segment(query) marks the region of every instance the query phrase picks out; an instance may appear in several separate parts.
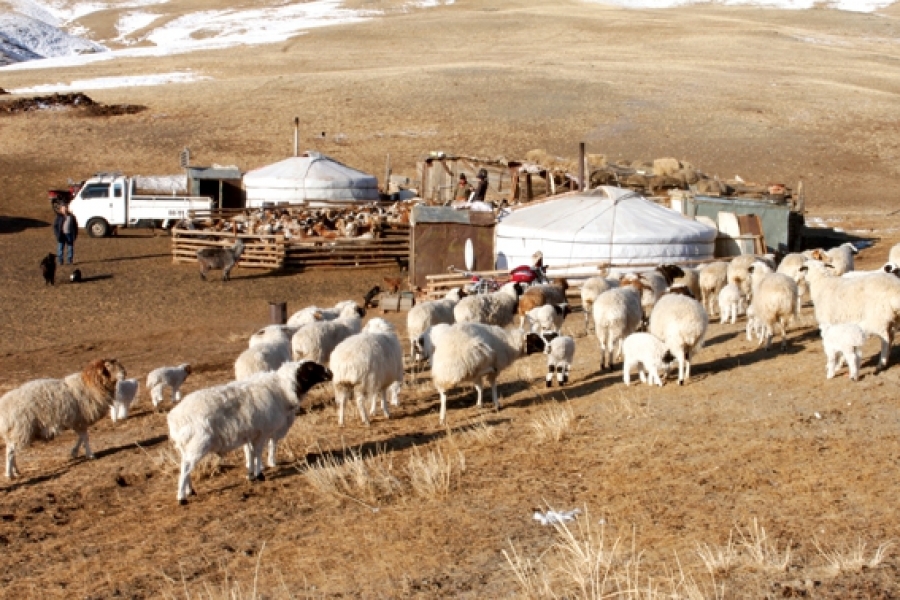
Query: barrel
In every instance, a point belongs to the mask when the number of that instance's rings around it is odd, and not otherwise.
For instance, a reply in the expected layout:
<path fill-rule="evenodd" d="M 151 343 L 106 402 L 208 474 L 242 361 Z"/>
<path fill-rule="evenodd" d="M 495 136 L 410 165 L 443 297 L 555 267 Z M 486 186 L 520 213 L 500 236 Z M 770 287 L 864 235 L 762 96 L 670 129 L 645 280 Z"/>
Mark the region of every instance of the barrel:
<path fill-rule="evenodd" d="M 270 323 L 274 325 L 284 325 L 287 321 L 287 302 L 270 302 L 269 305 Z"/>

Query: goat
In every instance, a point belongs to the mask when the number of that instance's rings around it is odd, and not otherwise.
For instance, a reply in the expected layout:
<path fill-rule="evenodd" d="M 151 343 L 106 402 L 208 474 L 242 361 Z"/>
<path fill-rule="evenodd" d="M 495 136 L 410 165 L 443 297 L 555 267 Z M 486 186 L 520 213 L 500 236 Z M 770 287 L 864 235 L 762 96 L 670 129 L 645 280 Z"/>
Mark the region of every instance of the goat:
<path fill-rule="evenodd" d="M 208 271 L 212 269 L 223 269 L 223 281 L 228 281 L 230 277 L 230 273 L 240 258 L 244 250 L 244 244 L 241 239 L 237 239 L 233 247 L 229 248 L 204 248 L 197 251 L 197 257 L 201 272 L 200 273 L 201 278 L 205 281 Z"/>

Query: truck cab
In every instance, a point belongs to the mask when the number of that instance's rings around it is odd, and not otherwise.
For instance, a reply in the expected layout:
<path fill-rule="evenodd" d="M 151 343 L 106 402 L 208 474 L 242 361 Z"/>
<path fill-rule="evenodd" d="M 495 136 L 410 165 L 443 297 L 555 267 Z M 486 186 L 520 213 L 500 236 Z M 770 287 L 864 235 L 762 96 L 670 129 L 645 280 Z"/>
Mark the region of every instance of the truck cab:
<path fill-rule="evenodd" d="M 120 174 L 98 174 L 85 182 L 69 206 L 78 221 L 86 230 L 91 237 L 103 237 L 109 234 L 112 225 L 126 224 L 127 191 L 128 179 Z"/>

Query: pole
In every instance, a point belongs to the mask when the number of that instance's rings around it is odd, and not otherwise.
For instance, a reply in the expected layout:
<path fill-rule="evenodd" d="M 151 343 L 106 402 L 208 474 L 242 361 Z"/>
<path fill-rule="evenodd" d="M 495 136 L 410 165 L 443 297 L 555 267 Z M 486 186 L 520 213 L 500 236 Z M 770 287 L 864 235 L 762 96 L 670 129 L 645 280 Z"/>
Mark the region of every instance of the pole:
<path fill-rule="evenodd" d="M 299 156 L 299 117 L 294 117 L 294 157 Z"/>
<path fill-rule="evenodd" d="M 388 194 L 390 189 L 391 163 L 390 155 L 388 152 L 386 159 L 386 165 L 384 189 L 384 193 Z"/>
<path fill-rule="evenodd" d="M 585 154 L 585 143 L 580 141 L 579 146 L 579 177 L 580 191 L 585 191 L 587 188 L 585 178 L 586 169 L 585 162 L 586 155 Z"/>

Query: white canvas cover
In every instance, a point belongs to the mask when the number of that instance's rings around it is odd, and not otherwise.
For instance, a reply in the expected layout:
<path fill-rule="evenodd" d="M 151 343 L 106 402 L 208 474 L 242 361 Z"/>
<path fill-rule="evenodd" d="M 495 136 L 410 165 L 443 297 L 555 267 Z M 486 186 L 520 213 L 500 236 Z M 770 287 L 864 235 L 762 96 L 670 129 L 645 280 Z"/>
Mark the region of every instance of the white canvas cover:
<path fill-rule="evenodd" d="M 715 247 L 716 229 L 685 217 L 676 212 L 653 203 L 637 193 L 615 187 L 603 186 L 583 193 L 572 194 L 516 210 L 501 218 L 496 228 L 497 269 L 504 269 L 530 263 L 532 254 L 538 250 L 543 252 L 544 264 L 548 266 L 601 261 L 611 263 L 614 267 L 632 265 L 655 265 L 668 262 L 676 263 L 689 260 L 712 260 Z M 567 275 L 587 275 L 597 272 L 595 268 L 572 269 Z"/>
<path fill-rule="evenodd" d="M 354 203 L 368 203 L 379 199 L 377 179 L 373 176 L 354 169 L 317 152 L 310 152 L 250 171 L 243 176 L 247 207 L 259 207 L 265 204 L 299 204 L 320 205 Z"/>

